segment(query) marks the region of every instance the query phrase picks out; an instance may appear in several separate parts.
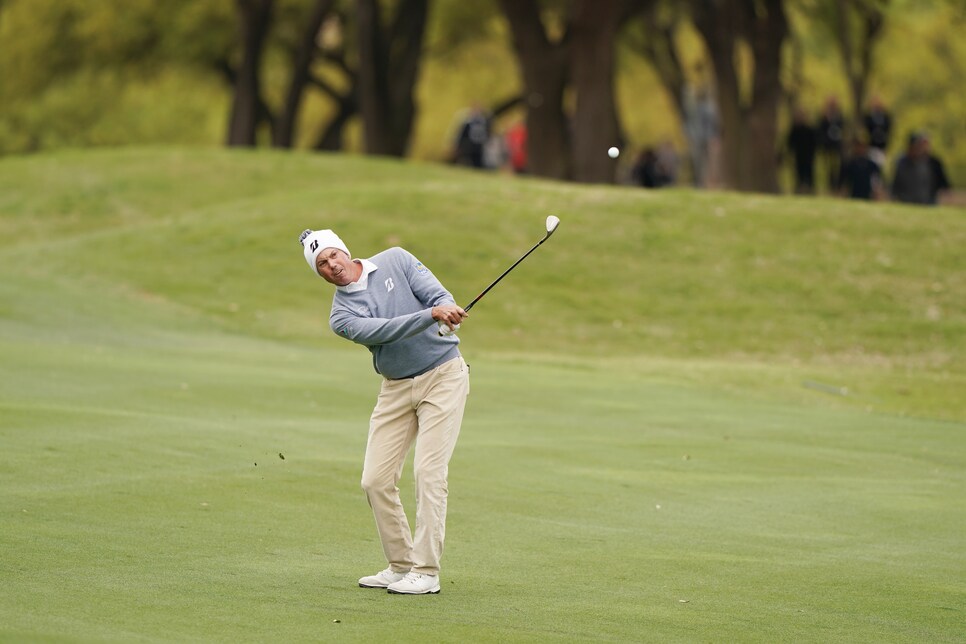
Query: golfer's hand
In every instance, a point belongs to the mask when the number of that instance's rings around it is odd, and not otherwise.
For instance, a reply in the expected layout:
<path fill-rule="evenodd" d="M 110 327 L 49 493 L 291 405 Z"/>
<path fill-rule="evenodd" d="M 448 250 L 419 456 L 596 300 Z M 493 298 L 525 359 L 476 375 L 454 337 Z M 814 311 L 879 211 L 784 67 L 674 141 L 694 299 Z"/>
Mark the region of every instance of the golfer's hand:
<path fill-rule="evenodd" d="M 464 320 L 469 315 L 464 309 L 456 305 L 444 305 L 432 307 L 432 315 L 433 319 L 439 322 L 444 323 L 452 330 Z"/>

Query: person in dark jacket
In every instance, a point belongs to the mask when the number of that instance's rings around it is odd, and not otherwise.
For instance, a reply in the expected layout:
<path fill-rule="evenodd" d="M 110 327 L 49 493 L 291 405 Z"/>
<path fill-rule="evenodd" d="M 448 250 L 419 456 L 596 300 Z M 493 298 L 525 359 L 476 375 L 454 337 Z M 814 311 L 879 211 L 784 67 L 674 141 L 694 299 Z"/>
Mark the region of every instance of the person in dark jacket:
<path fill-rule="evenodd" d="M 931 154 L 929 138 L 923 133 L 918 132 L 910 135 L 907 151 L 897 162 L 892 185 L 892 196 L 900 202 L 933 205 L 938 204 L 938 193 L 951 187 L 940 159 Z"/>
<path fill-rule="evenodd" d="M 868 136 L 869 156 L 883 168 L 886 160 L 886 152 L 890 139 L 892 124 L 892 118 L 880 97 L 874 96 L 870 102 L 869 109 L 863 117 L 863 125 Z"/>
<path fill-rule="evenodd" d="M 836 98 L 832 97 L 827 101 L 817 126 L 819 153 L 825 169 L 828 174 L 829 190 L 834 193 L 838 192 L 843 152 L 845 126 L 843 114 Z"/>
<path fill-rule="evenodd" d="M 869 156 L 869 145 L 861 135 L 853 139 L 850 157 L 843 163 L 840 181 L 842 194 L 851 198 L 869 200 L 877 198 L 881 191 L 882 179 L 881 167 Z"/>
<path fill-rule="evenodd" d="M 793 123 L 789 131 L 786 144 L 794 159 L 795 169 L 795 192 L 801 194 L 811 194 L 814 189 L 814 167 L 817 144 L 817 130 L 809 124 L 806 113 L 799 107 L 794 114 Z"/>

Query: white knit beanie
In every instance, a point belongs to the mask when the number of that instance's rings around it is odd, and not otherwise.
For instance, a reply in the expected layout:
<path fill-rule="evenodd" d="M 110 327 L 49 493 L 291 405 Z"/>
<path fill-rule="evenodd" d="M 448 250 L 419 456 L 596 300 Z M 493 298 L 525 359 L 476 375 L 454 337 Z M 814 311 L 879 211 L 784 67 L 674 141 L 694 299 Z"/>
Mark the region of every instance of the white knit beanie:
<path fill-rule="evenodd" d="M 326 248 L 335 248 L 344 251 L 351 259 L 351 255 L 346 245 L 333 231 L 329 230 L 312 231 L 311 229 L 307 229 L 300 234 L 299 239 L 303 247 L 304 256 L 310 267 L 317 275 L 321 276 L 318 271 L 316 263 L 317 256 Z"/>

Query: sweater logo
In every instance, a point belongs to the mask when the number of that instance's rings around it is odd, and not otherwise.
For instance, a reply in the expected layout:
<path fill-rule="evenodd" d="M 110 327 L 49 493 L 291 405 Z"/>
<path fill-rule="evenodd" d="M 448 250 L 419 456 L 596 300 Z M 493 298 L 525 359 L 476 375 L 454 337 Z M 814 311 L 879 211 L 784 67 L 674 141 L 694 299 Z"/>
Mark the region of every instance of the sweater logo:
<path fill-rule="evenodd" d="M 394 284 L 392 278 L 388 278 L 390 279 L 385 280 L 385 284 L 387 291 L 387 293 L 392 291 L 394 287 Z"/>

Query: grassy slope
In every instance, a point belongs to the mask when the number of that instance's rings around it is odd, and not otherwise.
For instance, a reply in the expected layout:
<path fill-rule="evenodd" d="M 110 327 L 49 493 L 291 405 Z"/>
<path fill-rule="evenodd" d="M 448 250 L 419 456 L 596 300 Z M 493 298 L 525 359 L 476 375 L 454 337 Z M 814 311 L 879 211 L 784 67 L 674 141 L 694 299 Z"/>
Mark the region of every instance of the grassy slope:
<path fill-rule="evenodd" d="M 555 212 L 564 220 L 560 232 L 477 309 L 463 336 L 477 351 L 583 357 L 613 356 L 645 368 L 659 358 L 689 358 L 689 375 L 708 370 L 744 382 L 746 367 L 756 374 L 779 366 L 764 382 L 792 373 L 791 389 L 805 379 L 831 380 L 859 395 L 862 404 L 897 412 L 961 419 L 966 417 L 966 401 L 954 394 L 965 386 L 966 274 L 961 250 L 966 244 L 963 210 L 913 208 L 832 200 L 755 197 L 725 194 L 587 187 L 468 174 L 443 167 L 374 162 L 359 158 L 187 151 L 129 151 L 112 153 L 70 153 L 4 162 L 0 180 L 0 247 L 22 275 L 61 273 L 136 297 L 162 298 L 202 313 L 223 327 L 285 340 L 337 346 L 339 340 L 324 334 L 328 297 L 318 292 L 298 260 L 297 234 L 302 228 L 329 226 L 341 231 L 361 256 L 395 243 L 408 247 L 441 276 L 460 301 L 466 302 L 541 236 L 544 215 Z M 39 245 L 54 234 L 56 252 Z"/>
<path fill-rule="evenodd" d="M 0 476 L 1 486 L 0 638 L 278 640 L 432 636 L 443 641 L 493 640 L 955 640 L 962 620 L 964 446 L 963 391 L 963 221 L 961 212 L 682 192 L 652 193 L 477 176 L 442 168 L 355 159 L 199 151 L 141 151 L 60 154 L 0 162 Z M 357 486 L 363 423 L 376 385 L 363 351 L 325 333 L 328 294 L 303 264 L 294 238 L 302 227 L 332 225 L 360 255 L 397 242 L 414 250 L 464 302 L 533 242 L 548 211 L 563 218 L 559 234 L 480 306 L 462 334 L 474 372 L 473 396 L 451 476 L 452 500 L 444 594 L 433 603 L 405 604 L 352 588 L 352 579 L 378 565 L 377 544 Z M 835 398 L 799 386 L 805 378 L 848 384 L 856 395 Z"/>

